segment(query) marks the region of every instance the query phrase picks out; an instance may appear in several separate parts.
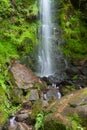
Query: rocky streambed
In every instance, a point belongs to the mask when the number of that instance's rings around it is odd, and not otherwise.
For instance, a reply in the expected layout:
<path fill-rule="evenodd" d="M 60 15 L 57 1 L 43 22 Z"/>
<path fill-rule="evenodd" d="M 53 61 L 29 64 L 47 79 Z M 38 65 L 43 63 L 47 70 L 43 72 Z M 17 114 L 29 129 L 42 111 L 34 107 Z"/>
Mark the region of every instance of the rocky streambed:
<path fill-rule="evenodd" d="M 6 122 L 1 129 L 2 130 L 36 130 L 35 127 L 35 126 L 37 115 L 43 111 L 45 115 L 44 116 L 44 130 L 47 130 L 48 128 L 47 124 L 53 120 L 57 122 L 59 122 L 65 126 L 65 127 L 61 126 L 62 127 L 60 128 L 60 124 L 57 124 L 57 127 L 55 127 L 55 130 L 57 129 L 61 128 L 60 129 L 61 130 L 63 128 L 66 130 L 66 125 L 67 126 L 68 126 L 73 130 L 73 124 L 71 120 L 68 119 L 69 115 L 73 115 L 76 114 L 81 118 L 83 127 L 84 129 L 87 128 L 86 124 L 87 118 L 87 89 L 85 85 L 85 88 L 82 88 L 82 87 L 77 90 L 73 89 L 71 92 L 71 88 L 68 88 L 67 89 L 66 84 L 63 83 L 66 81 L 62 81 L 60 85 L 59 82 L 57 82 L 56 87 L 49 86 L 47 82 L 46 82 L 42 79 L 36 76 L 31 70 L 27 69 L 24 65 L 18 64 L 14 64 L 12 68 L 11 66 L 10 73 L 11 71 L 12 80 L 14 87 L 11 94 L 12 100 L 12 102 L 16 104 L 20 104 L 21 102 L 22 106 L 21 109 L 14 114 L 15 115 L 10 115 L 9 119 Z M 58 92 L 62 93 L 61 94 L 61 98 L 58 98 Z M 60 87 L 61 85 L 65 85 L 65 87 Z M 54 129 L 53 126 L 49 126 L 52 127 L 52 130 Z M 66 93 L 67 90 L 68 93 Z"/>
<path fill-rule="evenodd" d="M 86 127 L 87 115 L 87 88 L 86 88 L 79 90 L 71 93 L 71 94 L 65 96 L 60 99 L 57 99 L 52 102 L 53 103 L 48 103 L 47 101 L 43 100 L 42 102 L 41 98 L 38 102 L 39 103 L 34 103 L 37 105 L 32 106 L 31 102 L 27 101 L 24 102 L 21 110 L 17 112 L 14 116 L 14 117 L 10 117 L 10 118 L 7 122 L 3 127 L 2 130 L 33 130 L 35 129 L 34 125 L 35 127 L 36 116 L 40 111 L 43 107 L 44 108 L 44 112 L 49 114 L 44 118 L 45 124 L 48 124 L 52 120 L 60 122 L 66 126 L 66 125 L 68 126 L 73 130 L 73 121 L 69 120 L 69 115 L 71 115 L 78 114 L 82 121 L 84 128 L 85 126 L 84 130 L 87 126 Z M 15 117 L 15 119 L 12 124 L 12 119 Z M 32 120 L 32 116 L 34 117 Z M 36 114 L 35 115 L 35 116 L 32 115 Z M 47 128 L 45 129 L 47 130 Z"/>

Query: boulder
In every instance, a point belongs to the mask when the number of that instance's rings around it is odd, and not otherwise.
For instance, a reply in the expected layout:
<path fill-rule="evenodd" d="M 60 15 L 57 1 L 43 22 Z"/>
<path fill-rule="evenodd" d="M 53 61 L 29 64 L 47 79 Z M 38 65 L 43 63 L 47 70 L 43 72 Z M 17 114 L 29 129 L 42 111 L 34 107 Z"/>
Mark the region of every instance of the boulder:
<path fill-rule="evenodd" d="M 46 94 L 47 100 L 53 99 L 57 99 L 58 97 L 58 89 L 56 88 L 50 88 L 47 92 Z"/>
<path fill-rule="evenodd" d="M 14 126 L 13 127 L 9 126 L 8 127 L 6 130 L 33 130 L 33 127 L 32 126 L 28 126 L 27 124 L 20 122 L 18 123 Z"/>
<path fill-rule="evenodd" d="M 19 116 L 19 114 L 17 118 L 17 115 L 16 117 L 14 116 L 12 117 L 8 120 L 7 121 L 4 125 L 1 130 L 33 130 L 33 126 L 28 123 L 28 124 L 24 121 L 27 117 L 29 122 L 29 118 L 27 114 L 26 115 L 26 117 L 25 115 L 23 119 L 23 116 Z M 29 112 L 27 111 L 25 112 L 26 114 L 28 112 L 29 115 Z M 18 118 L 19 120 L 16 119 Z"/>
<path fill-rule="evenodd" d="M 87 102 L 86 105 L 79 106 L 77 107 L 77 111 L 78 115 L 80 115 L 83 119 L 87 119 Z"/>
<path fill-rule="evenodd" d="M 23 89 L 25 89 L 32 88 L 34 83 L 40 83 L 41 85 L 42 81 L 41 82 L 40 78 L 37 77 L 31 70 L 27 68 L 23 65 L 18 63 L 15 63 L 11 68 L 10 70 L 12 74 L 13 78 L 14 81 L 18 88 Z"/>
<path fill-rule="evenodd" d="M 29 100 L 34 101 L 39 99 L 39 95 L 37 89 L 32 89 L 30 92 Z"/>
<path fill-rule="evenodd" d="M 17 88 L 13 88 L 10 95 L 11 97 L 12 103 L 17 104 L 18 104 L 22 103 L 23 97 L 23 93 L 21 89 Z"/>
<path fill-rule="evenodd" d="M 32 111 L 28 109 L 23 109 L 25 110 L 21 110 L 18 114 L 17 112 L 16 117 L 18 122 L 22 122 L 28 119 L 29 121 L 29 116 L 31 115 Z"/>
<path fill-rule="evenodd" d="M 68 115 L 70 115 L 74 116 L 72 115 L 77 114 L 82 120 L 83 121 L 87 121 L 86 117 L 87 119 L 87 88 L 86 88 L 79 90 L 75 91 L 68 95 L 64 96 L 60 99 L 55 100 L 52 104 L 50 104 L 46 110 L 46 112 L 50 112 L 51 110 L 51 114 L 50 114 L 46 117 L 46 121 L 51 120 L 55 120 L 55 119 L 62 122 L 62 123 L 66 125 L 66 124 L 71 125 L 71 122 L 68 117 L 70 116 Z"/>
<path fill-rule="evenodd" d="M 47 108 L 49 105 L 48 101 L 44 100 L 42 100 L 42 106 L 43 108 Z"/>

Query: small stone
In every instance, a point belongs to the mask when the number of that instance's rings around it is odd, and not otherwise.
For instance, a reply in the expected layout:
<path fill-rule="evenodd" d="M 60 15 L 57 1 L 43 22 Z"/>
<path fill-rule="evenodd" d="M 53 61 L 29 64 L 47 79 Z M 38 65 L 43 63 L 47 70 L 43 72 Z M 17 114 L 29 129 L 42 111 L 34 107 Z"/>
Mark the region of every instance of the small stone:
<path fill-rule="evenodd" d="M 39 95 L 37 89 L 34 89 L 30 91 L 30 93 L 29 100 L 34 101 L 39 99 Z"/>

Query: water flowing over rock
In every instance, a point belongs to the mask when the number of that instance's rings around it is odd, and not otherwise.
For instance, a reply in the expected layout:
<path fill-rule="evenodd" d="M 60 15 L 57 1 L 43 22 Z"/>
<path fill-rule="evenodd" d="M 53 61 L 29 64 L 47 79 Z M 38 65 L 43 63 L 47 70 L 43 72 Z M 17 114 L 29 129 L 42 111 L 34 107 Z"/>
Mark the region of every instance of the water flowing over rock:
<path fill-rule="evenodd" d="M 39 0 L 40 12 L 39 10 L 40 16 L 41 25 L 40 28 L 38 36 L 39 34 L 39 40 L 40 44 L 39 42 L 38 53 L 38 60 L 37 75 L 41 76 L 42 77 L 47 77 L 55 74 L 56 73 L 57 73 L 58 79 L 59 81 L 61 76 L 61 75 L 65 69 L 66 67 L 66 62 L 64 57 L 62 53 L 59 48 L 62 43 L 64 43 L 64 42 L 61 38 L 61 36 L 60 36 L 62 32 L 59 26 L 58 27 L 57 29 L 55 26 L 55 20 L 53 20 L 53 16 L 51 15 L 55 15 L 54 5 L 52 1 L 48 0 Z M 53 14 L 51 13 L 54 12 Z"/>
<path fill-rule="evenodd" d="M 17 88 L 25 89 L 32 88 L 34 83 L 38 83 L 42 84 L 42 81 L 30 70 L 23 65 L 19 64 L 14 64 L 10 70 L 11 71 L 15 84 L 19 87 Z"/>
<path fill-rule="evenodd" d="M 10 126 L 6 129 L 8 130 L 33 130 L 33 127 L 32 126 L 28 126 L 27 124 L 20 122 L 18 123 L 16 123 L 18 124 L 13 127 L 10 127 Z"/>
<path fill-rule="evenodd" d="M 47 100 L 54 99 L 60 99 L 61 98 L 61 94 L 57 88 L 50 88 L 48 92 L 47 90 L 46 96 Z"/>
<path fill-rule="evenodd" d="M 52 25 L 51 21 L 50 2 L 49 0 L 44 1 L 46 0 L 41 0 L 39 1 L 40 5 L 40 16 L 41 14 L 40 18 L 42 23 L 41 30 L 41 34 L 40 39 L 42 43 L 42 44 L 39 50 L 38 62 L 39 62 L 40 69 L 39 72 L 40 70 L 40 75 L 42 76 L 46 75 L 47 76 L 53 73 L 52 70 L 52 66 L 51 51 L 51 43 L 50 45 L 51 39 L 51 23 Z"/>

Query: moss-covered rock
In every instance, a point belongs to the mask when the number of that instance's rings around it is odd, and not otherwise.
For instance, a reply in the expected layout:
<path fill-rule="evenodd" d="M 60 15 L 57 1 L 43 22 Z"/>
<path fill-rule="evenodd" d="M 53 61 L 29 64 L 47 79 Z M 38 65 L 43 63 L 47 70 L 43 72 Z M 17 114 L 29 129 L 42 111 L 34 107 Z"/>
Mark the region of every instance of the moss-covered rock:
<path fill-rule="evenodd" d="M 36 100 L 40 98 L 40 95 L 41 91 L 47 87 L 46 83 L 43 81 L 38 77 L 29 69 L 23 65 L 21 64 L 16 63 L 16 64 L 13 65 L 10 70 L 11 74 L 11 82 L 12 80 L 13 87 L 10 94 L 11 96 L 12 102 L 17 103 L 18 103 L 18 104 L 23 102 L 24 99 L 31 100 Z"/>
<path fill-rule="evenodd" d="M 61 122 L 66 125 L 66 123 L 69 127 L 73 128 L 73 121 L 74 119 L 74 121 L 77 120 L 77 115 L 76 117 L 73 117 L 74 115 L 75 114 L 79 115 L 78 116 L 78 119 L 81 119 L 81 122 L 77 121 L 77 122 L 74 122 L 79 126 L 81 125 L 82 128 L 82 124 L 84 128 L 84 126 L 82 123 L 80 123 L 83 121 L 85 125 L 86 121 L 85 123 L 87 115 L 87 101 L 86 103 L 87 97 L 87 88 L 83 89 L 80 89 L 82 90 L 76 91 L 74 92 L 69 95 L 65 96 L 59 100 L 54 101 L 47 109 L 46 112 L 50 112 L 52 113 L 47 115 L 49 116 L 46 117 L 47 122 L 49 120 L 57 120 Z M 71 118 L 72 116 L 73 118 L 72 122 L 71 119 L 69 117 L 71 114 Z M 85 126 L 86 127 L 86 124 Z"/>
<path fill-rule="evenodd" d="M 62 130 L 67 130 L 66 126 L 56 120 L 52 120 L 45 122 L 44 127 L 45 130 L 59 130 L 57 129 Z"/>
<path fill-rule="evenodd" d="M 14 81 L 14 82 L 17 87 L 21 89 L 26 89 L 24 90 L 34 87 L 34 85 L 35 83 L 42 84 L 42 81 L 39 79 L 41 78 L 39 78 L 29 69 L 21 64 L 16 63 L 16 64 L 13 65 L 11 69 L 10 68 Z M 38 86 L 40 86 L 39 84 Z"/>

